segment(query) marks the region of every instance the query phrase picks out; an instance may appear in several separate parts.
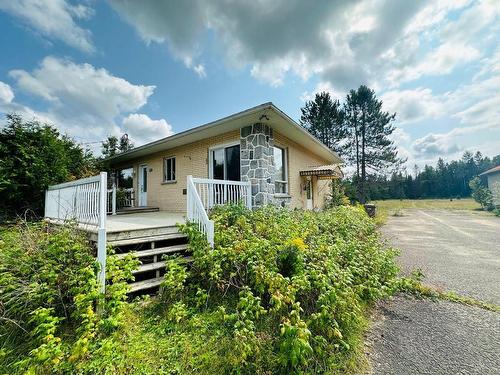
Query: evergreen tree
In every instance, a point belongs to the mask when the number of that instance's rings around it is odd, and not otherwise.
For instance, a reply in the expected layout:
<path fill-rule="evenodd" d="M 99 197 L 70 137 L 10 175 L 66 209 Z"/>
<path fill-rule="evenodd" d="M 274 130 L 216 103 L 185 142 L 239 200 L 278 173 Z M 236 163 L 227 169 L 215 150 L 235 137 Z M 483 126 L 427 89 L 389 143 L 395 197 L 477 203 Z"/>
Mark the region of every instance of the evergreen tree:
<path fill-rule="evenodd" d="M 382 111 L 382 101 L 377 98 L 374 91 L 365 86 L 361 86 L 356 90 L 351 90 L 344 105 L 346 132 L 348 140 L 342 153 L 356 168 L 356 177 L 359 182 L 357 188 L 359 201 L 365 203 L 368 198 L 366 184 L 368 175 L 386 172 L 388 168 L 398 166 L 404 161 L 398 157 L 394 143 L 389 137 L 396 128 L 392 125 L 396 115 Z"/>
<path fill-rule="evenodd" d="M 344 124 L 344 114 L 341 106 L 338 100 L 333 100 L 328 92 L 322 92 L 315 95 L 315 100 L 307 102 L 301 110 L 302 115 L 300 121 L 301 125 L 328 147 L 333 150 L 341 153 L 341 144 L 346 135 Z"/>

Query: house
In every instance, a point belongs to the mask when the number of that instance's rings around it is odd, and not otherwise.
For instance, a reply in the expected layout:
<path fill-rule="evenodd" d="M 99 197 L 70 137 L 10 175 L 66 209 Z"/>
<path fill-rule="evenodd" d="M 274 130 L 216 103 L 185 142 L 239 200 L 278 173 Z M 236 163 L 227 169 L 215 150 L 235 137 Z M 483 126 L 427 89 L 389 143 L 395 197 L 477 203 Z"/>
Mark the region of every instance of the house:
<path fill-rule="evenodd" d="M 481 177 L 485 177 L 487 181 L 487 185 L 493 196 L 493 204 L 496 206 L 500 206 L 500 165 L 499 165 L 484 172 L 480 174 Z"/>
<path fill-rule="evenodd" d="M 266 103 L 166 138 L 155 141 L 114 156 L 108 159 L 112 168 L 132 176 L 132 188 L 134 192 L 134 205 L 141 207 L 158 207 L 160 211 L 179 212 L 186 212 L 187 176 L 220 180 L 251 182 L 252 207 L 273 203 L 292 208 L 311 209 L 320 209 L 324 207 L 326 197 L 329 192 L 329 179 L 341 177 L 339 165 L 342 161 L 337 154 L 329 149 L 288 116 L 271 103 Z"/>
<path fill-rule="evenodd" d="M 99 282 L 104 292 L 107 255 L 106 246 L 113 245 L 119 257 L 133 252 L 142 263 L 134 272 L 135 280 L 130 289 L 132 293 L 148 291 L 161 285 L 165 269 L 164 254 L 177 254 L 188 257 L 187 238 L 176 225 L 187 220 L 195 224 L 206 237 L 209 244 L 214 245 L 214 223 L 208 216 L 209 210 L 216 205 L 231 203 L 241 203 L 250 208 L 271 204 L 300 209 L 319 209 L 324 207 L 330 180 L 343 177 L 339 165 L 342 159 L 271 103 L 266 103 L 221 119 L 133 149 L 107 159 L 114 172 L 110 180 L 105 171 L 96 176 L 51 186 L 46 190 L 44 219 L 57 225 L 68 220 L 76 222 L 80 229 L 87 232 L 91 241 L 95 242 L 100 266 Z"/>

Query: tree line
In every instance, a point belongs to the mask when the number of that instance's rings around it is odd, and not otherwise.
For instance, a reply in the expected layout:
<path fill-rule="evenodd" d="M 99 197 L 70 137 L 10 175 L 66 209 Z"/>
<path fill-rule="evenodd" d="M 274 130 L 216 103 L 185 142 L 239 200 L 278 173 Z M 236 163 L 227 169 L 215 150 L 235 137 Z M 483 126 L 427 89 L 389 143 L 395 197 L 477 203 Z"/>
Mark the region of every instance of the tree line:
<path fill-rule="evenodd" d="M 368 180 L 368 189 L 367 194 L 370 200 L 393 199 L 457 198 L 469 197 L 471 194 L 470 181 L 483 172 L 495 166 L 500 164 L 500 154 L 491 159 L 478 151 L 474 155 L 467 150 L 460 159 L 447 162 L 440 158 L 435 166 L 426 165 L 421 169 L 415 166 L 412 173 L 398 171 L 388 175 L 371 176 Z M 348 196 L 353 197 L 356 181 L 352 179 L 344 182 Z"/>
<path fill-rule="evenodd" d="M 446 162 L 441 157 L 435 166 L 425 165 L 421 170 L 417 165 L 411 172 L 402 167 L 406 160 L 398 156 L 398 151 L 390 136 L 395 131 L 394 122 L 397 115 L 382 110 L 383 101 L 377 98 L 374 91 L 365 86 L 361 86 L 356 90 L 351 90 L 347 95 L 343 104 L 338 100 L 333 100 L 328 92 L 317 93 L 314 99 L 307 102 L 301 110 L 300 124 L 328 147 L 336 152 L 351 166 L 355 168 L 353 176 L 343 181 L 345 192 L 350 199 L 364 203 L 369 200 L 392 199 L 452 198 L 467 197 L 471 195 L 470 181 L 484 171 L 500 164 L 500 154 L 491 159 L 478 151 L 474 154 L 466 151 L 460 159 Z"/>

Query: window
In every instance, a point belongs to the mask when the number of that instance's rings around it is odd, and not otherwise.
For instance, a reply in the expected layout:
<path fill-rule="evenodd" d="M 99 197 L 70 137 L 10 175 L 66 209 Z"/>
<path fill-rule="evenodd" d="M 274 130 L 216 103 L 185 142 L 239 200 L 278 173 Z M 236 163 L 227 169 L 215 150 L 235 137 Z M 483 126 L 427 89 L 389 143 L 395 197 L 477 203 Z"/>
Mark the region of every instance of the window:
<path fill-rule="evenodd" d="M 164 158 L 164 181 L 167 182 L 175 182 L 176 180 L 176 162 L 175 157 Z"/>
<path fill-rule="evenodd" d="M 240 170 L 240 145 L 233 145 L 235 146 L 224 147 L 212 150 L 211 153 L 211 178 L 216 179 L 223 180 L 240 181 L 241 177 Z"/>
<path fill-rule="evenodd" d="M 278 147 L 274 147 L 274 155 L 275 177 L 275 193 L 284 194 L 288 193 L 287 174 L 286 152 L 285 149 Z"/>

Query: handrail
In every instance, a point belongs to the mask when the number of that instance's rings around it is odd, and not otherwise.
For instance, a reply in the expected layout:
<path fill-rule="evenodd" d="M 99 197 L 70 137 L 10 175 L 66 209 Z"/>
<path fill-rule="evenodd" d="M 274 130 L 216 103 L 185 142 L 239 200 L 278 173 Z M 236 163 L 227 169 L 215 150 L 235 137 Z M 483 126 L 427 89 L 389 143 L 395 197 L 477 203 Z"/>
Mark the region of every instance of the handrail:
<path fill-rule="evenodd" d="M 187 219 L 197 224 L 199 230 L 206 235 L 208 241 L 213 248 L 214 242 L 214 222 L 209 219 L 207 212 L 216 205 L 222 205 L 230 203 L 236 204 L 243 202 L 247 208 L 252 208 L 251 182 L 247 182 L 209 179 L 203 178 L 194 178 L 188 175 L 187 180 Z"/>
<path fill-rule="evenodd" d="M 187 176 L 187 215 L 188 221 L 194 222 L 202 233 L 204 233 L 207 238 L 207 240 L 211 247 L 215 246 L 214 245 L 214 222 L 210 220 L 197 191 L 191 175 Z"/>

